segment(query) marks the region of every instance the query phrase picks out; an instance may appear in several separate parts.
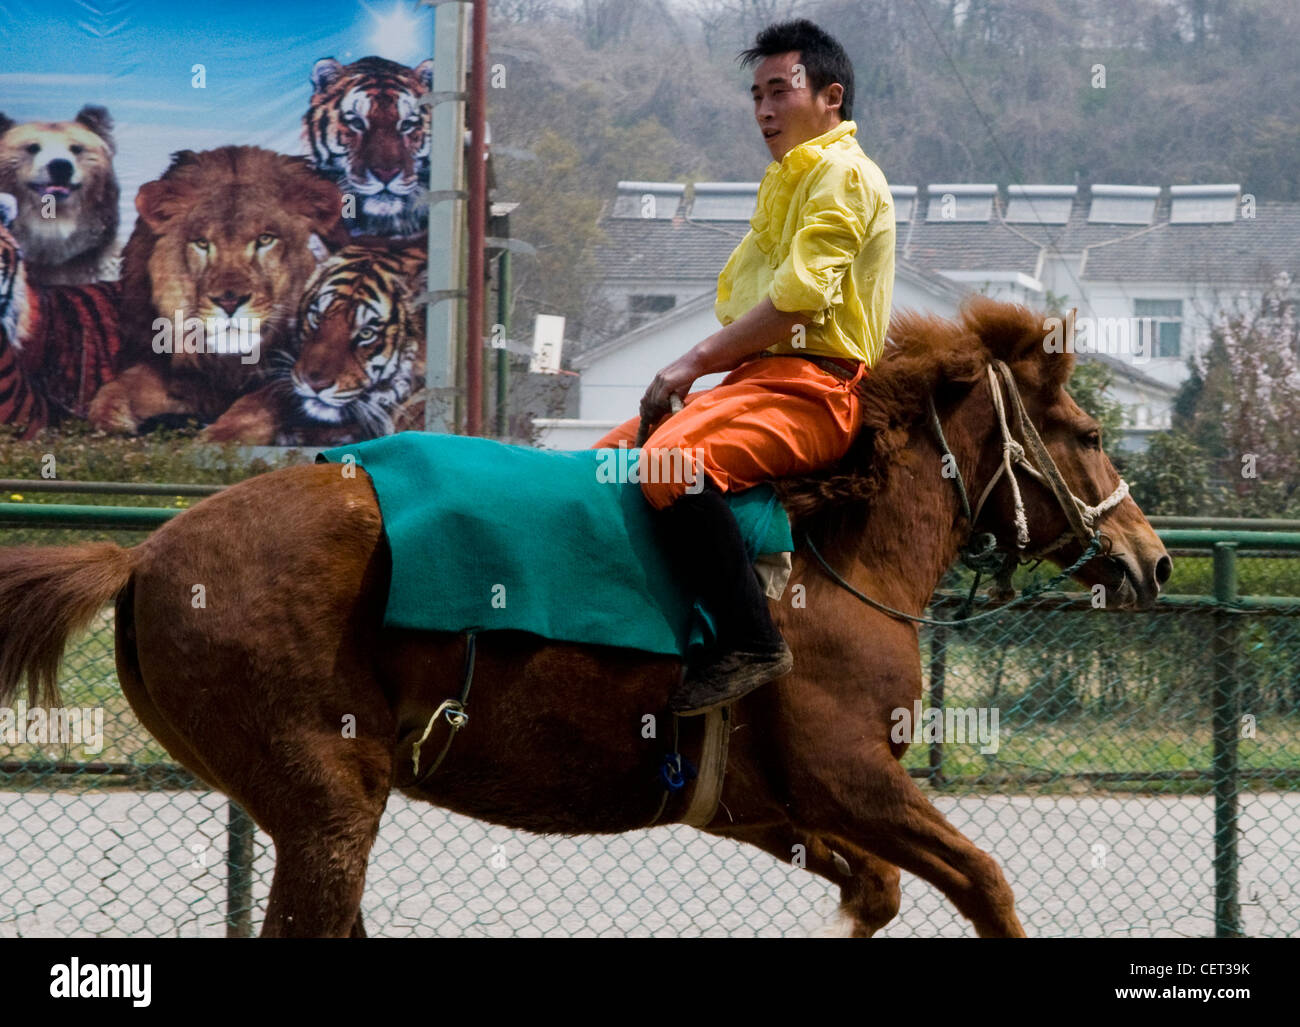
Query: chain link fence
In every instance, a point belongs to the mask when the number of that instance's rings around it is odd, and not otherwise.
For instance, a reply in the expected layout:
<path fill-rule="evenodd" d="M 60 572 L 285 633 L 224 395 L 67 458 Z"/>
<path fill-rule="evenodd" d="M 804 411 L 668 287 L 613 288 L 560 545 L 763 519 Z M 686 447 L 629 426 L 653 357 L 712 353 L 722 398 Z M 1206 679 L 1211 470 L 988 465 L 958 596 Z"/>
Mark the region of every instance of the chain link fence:
<path fill-rule="evenodd" d="M 1300 930 L 1300 602 L 1244 592 L 1296 593 L 1300 535 L 1260 534 L 1214 546 L 1224 533 L 1164 531 L 1181 585 L 1200 585 L 1201 594 L 1165 597 L 1154 612 L 1121 614 L 1093 609 L 1089 595 L 1054 596 L 964 628 L 926 628 L 921 637 L 927 692 L 905 764 L 944 815 L 1004 867 L 1027 930 L 1037 936 L 1290 936 Z M 256 933 L 264 913 L 274 857 L 268 840 L 228 799 L 199 787 L 139 725 L 115 681 L 111 610 L 68 651 L 61 680 L 68 709 L 102 710 L 102 744 L 0 744 L 0 936 L 215 936 Z M 757 850 L 676 825 L 611 837 L 545 838 L 488 825 L 392 796 L 372 855 L 363 911 L 371 935 L 556 936 L 801 936 L 823 933 L 835 918 L 838 887 Z M 970 935 L 971 928 L 940 893 L 904 874 L 902 909 L 885 936 Z M 0 545 L 109 537 L 129 545 L 139 533 L 44 525 L 18 529 L 1 517 Z M 951 617 L 960 604 L 956 591 L 936 597 L 933 616 Z M 930 709 L 942 710 L 946 738 L 925 735 Z"/>

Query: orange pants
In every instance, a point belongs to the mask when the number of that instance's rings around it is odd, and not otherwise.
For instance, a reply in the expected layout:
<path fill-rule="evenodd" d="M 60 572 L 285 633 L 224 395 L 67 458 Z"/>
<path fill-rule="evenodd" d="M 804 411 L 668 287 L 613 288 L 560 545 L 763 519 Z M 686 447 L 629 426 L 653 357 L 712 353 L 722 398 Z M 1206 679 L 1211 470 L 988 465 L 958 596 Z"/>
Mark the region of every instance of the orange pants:
<path fill-rule="evenodd" d="M 865 373 L 864 364 L 852 380 L 843 380 L 809 360 L 793 356 L 766 356 L 745 362 L 714 388 L 688 394 L 682 410 L 657 422 L 644 449 L 653 458 L 657 451 L 694 454 L 697 466 L 723 491 L 741 491 L 773 479 L 817 471 L 839 460 L 846 453 L 857 427 L 859 407 L 856 385 Z M 694 488 L 680 475 L 669 481 L 642 481 L 643 492 L 653 507 L 663 509 Z M 634 417 L 604 436 L 593 448 L 633 447 L 641 421 Z"/>

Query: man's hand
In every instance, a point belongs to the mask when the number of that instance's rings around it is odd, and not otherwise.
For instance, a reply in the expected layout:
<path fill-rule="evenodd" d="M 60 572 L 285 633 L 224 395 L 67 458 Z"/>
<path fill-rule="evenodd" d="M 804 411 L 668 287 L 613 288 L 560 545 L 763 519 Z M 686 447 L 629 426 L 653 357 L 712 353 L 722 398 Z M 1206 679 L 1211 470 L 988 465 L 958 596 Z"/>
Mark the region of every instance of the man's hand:
<path fill-rule="evenodd" d="M 777 311 L 769 298 L 765 298 L 739 319 L 728 324 L 659 372 L 641 399 L 641 416 L 651 424 L 670 412 L 670 397 L 676 395 L 684 399 L 691 386 L 698 378 L 712 373 L 732 370 L 752 355 L 790 338 L 797 326 L 807 324 L 802 314 Z"/>
<path fill-rule="evenodd" d="M 704 373 L 694 361 L 693 350 L 661 370 L 654 379 L 641 400 L 640 409 L 641 417 L 650 425 L 672 412 L 671 398 L 675 396 L 684 399 L 692 384 Z"/>

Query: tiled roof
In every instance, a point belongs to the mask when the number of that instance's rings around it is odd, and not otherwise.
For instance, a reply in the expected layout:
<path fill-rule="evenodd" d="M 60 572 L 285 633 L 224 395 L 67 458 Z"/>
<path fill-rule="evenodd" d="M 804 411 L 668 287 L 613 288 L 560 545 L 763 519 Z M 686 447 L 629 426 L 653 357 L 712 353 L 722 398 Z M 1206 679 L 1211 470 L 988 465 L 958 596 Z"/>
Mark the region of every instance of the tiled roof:
<path fill-rule="evenodd" d="M 1090 250 L 1083 268 L 1084 279 L 1101 280 L 1137 278 L 1166 281 L 1234 282 L 1238 283 L 1271 280 L 1279 271 L 1290 271 L 1293 281 L 1300 273 L 1300 203 L 1259 202 L 1254 219 L 1240 219 L 1228 224 L 1168 224 L 1167 201 L 1162 201 L 1155 226 L 1148 232 Z"/>
<path fill-rule="evenodd" d="M 702 294 L 629 331 L 623 333 L 603 343 L 586 349 L 574 356 L 570 364 L 574 370 L 582 371 L 604 357 L 659 333 L 669 324 L 705 311 L 712 312 L 715 298 L 712 294 Z"/>
<path fill-rule="evenodd" d="M 1110 369 L 1112 373 L 1133 383 L 1144 386 L 1149 390 L 1165 394 L 1170 397 L 1177 393 L 1178 387 L 1153 377 L 1139 370 L 1130 362 L 1102 352 L 1091 352 L 1079 355 L 1080 360 L 1099 362 Z"/>
<path fill-rule="evenodd" d="M 1075 199 L 1067 224 L 1002 223 L 999 212 L 989 224 L 953 223 L 916 223 L 900 249 L 908 258 L 929 268 L 947 270 L 1010 270 L 1033 275 L 1040 248 L 1053 254 L 1082 257 L 1081 279 L 1090 281 L 1257 282 L 1285 269 L 1300 275 L 1300 203 L 1258 202 L 1253 219 L 1238 217 L 1231 223 L 1169 224 L 1170 200 L 1166 193 L 1159 198 L 1151 225 L 1089 223 L 1090 195 L 1083 189 Z"/>
<path fill-rule="evenodd" d="M 927 221 L 928 189 L 920 189 L 912 219 L 898 224 L 898 257 L 929 271 L 1019 272 L 1033 277 L 1040 271 L 1040 256 L 1073 256 L 1075 273 L 1084 281 L 1256 282 L 1285 270 L 1300 279 L 1300 203 L 1259 201 L 1253 218 L 1238 217 L 1230 223 L 1170 224 L 1170 190 L 1162 189 L 1150 225 L 1089 223 L 1092 196 L 1088 188 L 1079 188 L 1065 224 L 1037 224 L 1031 221 L 1003 222 L 1007 197 L 999 193 L 991 221 Z M 714 278 L 749 227 L 744 220 L 693 221 L 679 216 L 671 219 L 607 217 L 600 222 L 607 239 L 597 250 L 597 261 L 607 279 L 710 280 Z"/>
<path fill-rule="evenodd" d="M 1000 223 L 933 222 L 919 220 L 898 228 L 899 254 L 927 269 L 971 271 L 980 270 L 1013 271 L 1032 276 L 1037 274 L 1040 245 L 1028 240 L 1008 226 Z"/>
<path fill-rule="evenodd" d="M 607 239 L 596 250 L 596 263 L 606 281 L 633 279 L 678 280 L 715 279 L 733 250 L 749 229 L 747 221 L 695 222 L 677 218 L 669 220 L 626 218 L 607 218 L 600 223 Z"/>

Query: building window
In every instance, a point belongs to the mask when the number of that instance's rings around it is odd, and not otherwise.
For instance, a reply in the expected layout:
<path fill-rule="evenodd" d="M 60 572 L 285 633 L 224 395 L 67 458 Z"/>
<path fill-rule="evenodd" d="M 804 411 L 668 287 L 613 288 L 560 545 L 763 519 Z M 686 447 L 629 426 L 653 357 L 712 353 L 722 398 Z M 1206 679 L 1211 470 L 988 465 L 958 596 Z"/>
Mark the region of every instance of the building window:
<path fill-rule="evenodd" d="M 629 295 L 629 316 L 630 327 L 635 327 L 652 319 L 675 307 L 676 295 L 644 294 Z"/>
<path fill-rule="evenodd" d="M 1140 327 L 1145 337 L 1154 340 L 1153 355 L 1162 358 L 1177 358 L 1181 356 L 1181 334 L 1183 311 L 1183 302 L 1179 300 L 1145 300 L 1139 299 L 1135 301 L 1135 317 L 1151 322 Z"/>

